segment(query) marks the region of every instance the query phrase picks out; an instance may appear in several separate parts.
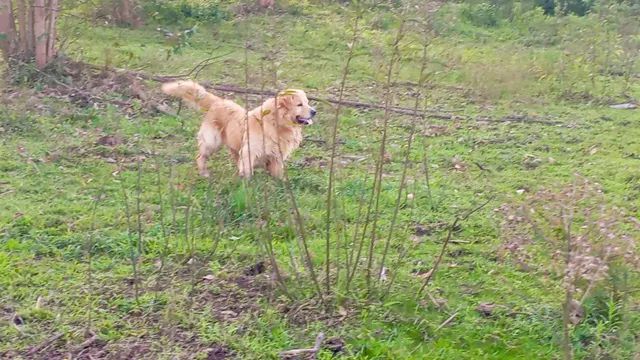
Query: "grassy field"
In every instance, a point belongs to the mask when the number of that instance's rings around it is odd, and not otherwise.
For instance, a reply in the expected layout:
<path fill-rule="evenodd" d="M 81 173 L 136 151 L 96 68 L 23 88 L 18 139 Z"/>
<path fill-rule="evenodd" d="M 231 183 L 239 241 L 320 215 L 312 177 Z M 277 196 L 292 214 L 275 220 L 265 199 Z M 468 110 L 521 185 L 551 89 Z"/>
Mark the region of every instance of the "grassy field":
<path fill-rule="evenodd" d="M 162 100 L 158 84 L 93 69 L 88 80 L 68 69 L 42 75 L 23 67 L 2 95 L 0 118 L 0 358 L 141 358 L 254 359 L 277 358 L 279 351 L 311 347 L 320 331 L 330 340 L 319 358 L 332 358 L 331 347 L 341 359 L 561 359 L 563 286 L 542 250 L 538 264 L 525 269 L 502 255 L 501 216 L 495 209 L 543 188 L 559 189 L 579 174 L 601 184 L 608 203 L 640 217 L 640 110 L 619 110 L 608 105 L 640 99 L 637 17 L 608 8 L 587 16 L 546 17 L 539 11 L 517 11 L 511 21 L 485 27 L 479 18 L 465 16 L 465 6 L 447 4 L 434 13 L 427 41 L 427 86 L 417 87 L 424 38 L 410 20 L 399 46 L 400 59 L 392 74 L 392 104 L 412 108 L 419 90 L 432 114 L 450 114 L 450 119 L 390 114 L 380 196 L 375 268 L 379 266 L 386 240 L 391 240 L 384 278 L 367 291 L 365 269 L 367 247 L 360 258 L 346 262 L 362 235 L 362 210 L 367 211 L 385 117 L 382 109 L 343 108 L 340 116 L 335 181 L 334 220 L 331 227 L 331 291 L 322 305 L 306 270 L 291 193 L 295 199 L 320 285 L 325 283 L 325 216 L 334 105 L 317 100 L 318 120 L 305 130 L 305 141 L 288 165 L 288 183 L 278 182 L 261 172 L 247 184 L 240 181 L 224 150 L 211 161 L 212 181 L 199 178 L 194 164 L 195 140 L 200 114 L 185 108 L 177 117 L 148 110 L 147 103 Z M 273 13 L 229 14 L 214 24 L 202 21 L 188 41 L 167 39 L 155 21 L 137 29 L 100 25 L 69 16 L 60 24 L 65 54 L 70 60 L 158 75 L 185 74 L 203 59 L 217 57 L 197 74 L 197 81 L 268 89 L 298 87 L 319 98 L 337 98 L 352 35 L 355 9 L 306 3 Z M 621 294 L 617 281 L 605 281 L 584 304 L 585 319 L 570 330 L 576 359 L 634 359 L 640 357 L 640 280 L 630 271 Z M 401 17 L 378 7 L 362 14 L 344 99 L 384 105 L 386 74 Z M 453 219 L 490 199 L 489 203 L 456 227 L 438 270 L 424 294 L 418 291 L 440 252 Z M 390 235 L 409 135 L 413 124 L 417 128 L 394 230 Z M 285 277 L 286 293 L 274 282 L 269 247 Z M 349 290 L 345 288 L 345 266 L 360 263 Z M 240 103 L 258 104 L 260 96 L 224 93 Z M 94 90 L 90 98 L 71 94 L 80 81 Z M 131 87 L 141 86 L 150 100 L 132 99 Z M 160 25 L 174 33 L 193 24 Z M 477 310 L 480 304 L 493 304 L 488 314 Z"/>

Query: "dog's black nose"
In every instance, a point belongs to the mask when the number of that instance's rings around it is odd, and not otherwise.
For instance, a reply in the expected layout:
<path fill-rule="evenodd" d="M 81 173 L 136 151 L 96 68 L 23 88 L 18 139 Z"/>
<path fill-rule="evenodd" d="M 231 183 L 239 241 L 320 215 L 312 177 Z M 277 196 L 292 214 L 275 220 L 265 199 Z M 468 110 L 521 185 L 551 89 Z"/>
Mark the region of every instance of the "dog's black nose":
<path fill-rule="evenodd" d="M 310 111 L 310 113 L 312 117 L 315 116 L 317 112 L 316 111 L 314 108 L 311 108 Z"/>

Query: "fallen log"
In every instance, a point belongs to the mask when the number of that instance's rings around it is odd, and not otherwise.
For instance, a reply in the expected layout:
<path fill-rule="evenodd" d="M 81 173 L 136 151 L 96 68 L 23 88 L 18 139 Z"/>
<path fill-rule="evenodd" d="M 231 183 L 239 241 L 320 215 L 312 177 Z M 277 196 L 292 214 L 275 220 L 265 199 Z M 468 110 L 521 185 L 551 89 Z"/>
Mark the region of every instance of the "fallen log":
<path fill-rule="evenodd" d="M 399 114 L 410 116 L 443 120 L 456 120 L 489 122 L 500 123 L 532 123 L 548 125 L 562 125 L 562 122 L 542 119 L 523 115 L 510 115 L 502 118 L 478 117 L 474 118 L 467 116 L 443 112 L 434 109 L 416 110 L 410 108 L 395 106 L 391 106 L 388 110 Z M 178 75 L 150 75 L 143 72 L 114 68 L 112 70 L 118 73 L 126 73 L 144 80 L 159 82 L 176 81 L 182 79 L 188 78 L 198 67 L 210 65 L 212 60 L 220 57 L 207 59 L 196 66 L 193 70 L 186 74 Z M 220 84 L 216 85 L 203 80 L 200 84 L 209 89 L 224 92 L 268 96 L 275 96 L 277 91 L 247 88 L 228 84 Z M 340 100 L 333 98 L 326 98 L 314 96 L 308 96 L 309 100 L 342 105 L 348 107 L 364 109 L 373 109 L 384 110 L 384 105 L 378 104 L 368 103 L 352 100 Z M 86 64 L 91 68 L 104 71 L 104 67 L 90 64 Z"/>

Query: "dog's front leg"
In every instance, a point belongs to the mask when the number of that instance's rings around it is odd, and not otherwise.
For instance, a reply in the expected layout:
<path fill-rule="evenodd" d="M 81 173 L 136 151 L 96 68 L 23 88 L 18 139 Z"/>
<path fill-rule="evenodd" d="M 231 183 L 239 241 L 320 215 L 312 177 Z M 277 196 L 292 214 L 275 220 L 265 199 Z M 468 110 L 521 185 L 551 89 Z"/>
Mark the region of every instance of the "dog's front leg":
<path fill-rule="evenodd" d="M 266 166 L 267 170 L 271 176 L 276 177 L 274 178 L 282 179 L 284 175 L 284 164 L 282 160 L 277 158 L 270 158 L 267 163 Z"/>
<path fill-rule="evenodd" d="M 249 179 L 253 174 L 253 170 L 256 162 L 257 154 L 252 153 L 251 150 L 248 146 L 245 146 L 240 150 L 237 162 L 238 169 L 238 173 L 241 178 Z"/>

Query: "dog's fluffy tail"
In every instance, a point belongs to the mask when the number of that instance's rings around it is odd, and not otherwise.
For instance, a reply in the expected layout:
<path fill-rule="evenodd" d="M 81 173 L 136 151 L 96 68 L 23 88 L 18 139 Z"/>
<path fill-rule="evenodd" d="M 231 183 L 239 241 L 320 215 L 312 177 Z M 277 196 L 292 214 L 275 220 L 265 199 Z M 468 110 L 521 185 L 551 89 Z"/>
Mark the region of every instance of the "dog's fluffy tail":
<path fill-rule="evenodd" d="M 222 100 L 222 99 L 206 91 L 204 87 L 193 81 L 187 80 L 189 81 L 179 81 L 162 84 L 162 91 L 169 95 L 181 98 L 197 108 L 201 109 L 203 111 L 207 111 L 213 104 Z"/>

